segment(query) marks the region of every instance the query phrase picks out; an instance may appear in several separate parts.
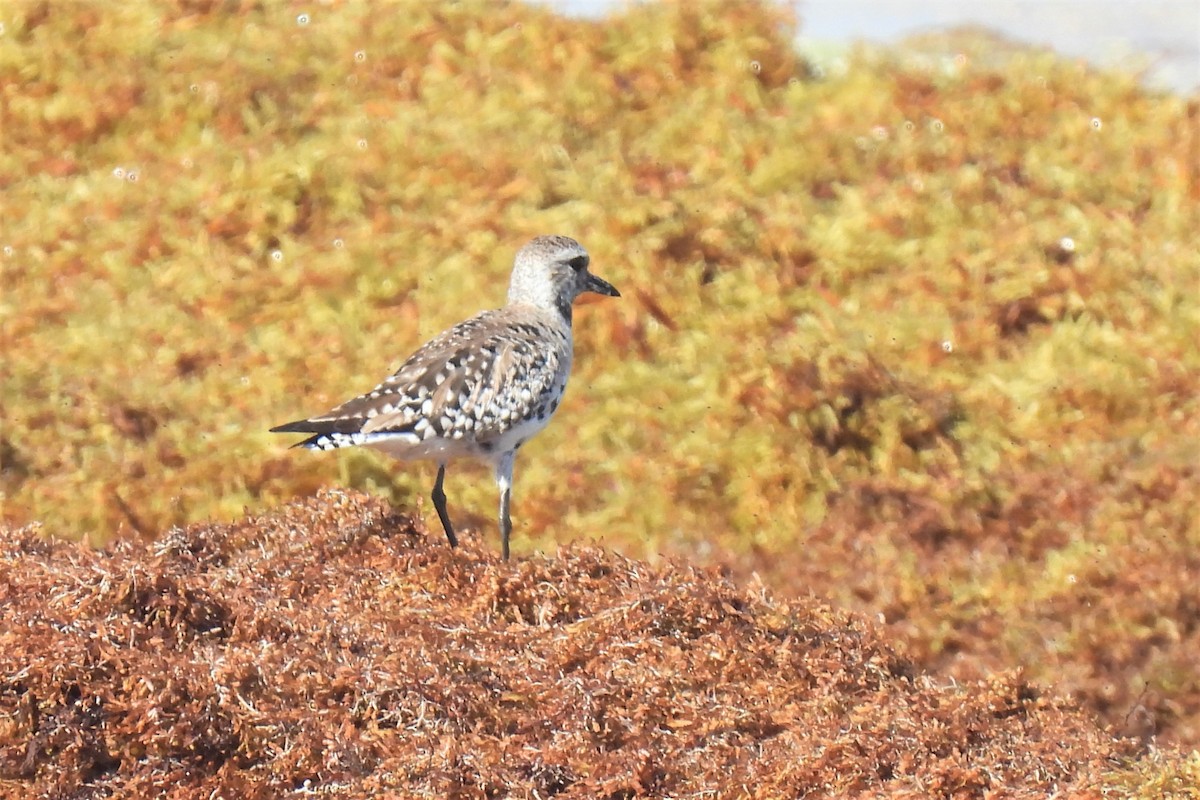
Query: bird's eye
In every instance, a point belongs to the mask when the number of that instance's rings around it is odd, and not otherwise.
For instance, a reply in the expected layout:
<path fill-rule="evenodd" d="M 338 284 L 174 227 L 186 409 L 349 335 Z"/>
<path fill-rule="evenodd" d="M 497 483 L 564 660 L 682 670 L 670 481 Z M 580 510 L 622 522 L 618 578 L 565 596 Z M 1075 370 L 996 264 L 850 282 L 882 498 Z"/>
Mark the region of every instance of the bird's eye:
<path fill-rule="evenodd" d="M 589 261 L 587 256 L 582 255 L 573 258 L 568 261 L 569 265 L 576 271 L 582 271 L 587 268 Z"/>

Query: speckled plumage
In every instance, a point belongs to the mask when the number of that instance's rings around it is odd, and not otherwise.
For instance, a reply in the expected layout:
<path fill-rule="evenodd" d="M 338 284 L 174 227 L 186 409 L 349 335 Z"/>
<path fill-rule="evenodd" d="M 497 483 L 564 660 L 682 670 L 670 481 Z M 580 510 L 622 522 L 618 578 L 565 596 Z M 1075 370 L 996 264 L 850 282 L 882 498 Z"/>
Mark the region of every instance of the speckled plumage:
<path fill-rule="evenodd" d="M 430 459 L 440 463 L 433 499 L 451 546 L 457 543 L 447 511 L 442 487 L 446 462 L 461 457 L 479 457 L 493 462 L 501 495 L 500 525 L 505 559 L 511 527 L 508 511 L 513 462 L 518 448 L 547 425 L 564 392 L 572 363 L 571 306 L 577 295 L 587 291 L 619 297 L 617 290 L 588 271 L 589 255 L 576 241 L 562 236 L 543 236 L 530 241 L 516 256 L 506 307 L 481 313 L 441 333 L 417 350 L 396 372 L 370 392 L 350 400 L 324 414 L 272 428 L 276 432 L 303 432 L 315 434 L 294 446 L 325 450 L 349 446 L 370 446 L 399 459 Z"/>

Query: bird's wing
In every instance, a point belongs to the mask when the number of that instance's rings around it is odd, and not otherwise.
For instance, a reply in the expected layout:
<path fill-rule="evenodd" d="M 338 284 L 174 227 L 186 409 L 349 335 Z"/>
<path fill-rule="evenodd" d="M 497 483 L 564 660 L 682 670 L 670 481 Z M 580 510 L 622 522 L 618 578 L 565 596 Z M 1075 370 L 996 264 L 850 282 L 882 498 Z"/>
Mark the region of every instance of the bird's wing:
<path fill-rule="evenodd" d="M 536 326 L 507 323 L 501 313 L 491 310 L 455 326 L 423 345 L 390 377 L 370 391 L 314 418 L 282 427 L 316 433 L 414 434 L 422 438 L 432 435 L 455 439 L 469 434 L 481 443 L 504 433 L 545 400 L 564 364 L 564 349 L 545 339 Z"/>

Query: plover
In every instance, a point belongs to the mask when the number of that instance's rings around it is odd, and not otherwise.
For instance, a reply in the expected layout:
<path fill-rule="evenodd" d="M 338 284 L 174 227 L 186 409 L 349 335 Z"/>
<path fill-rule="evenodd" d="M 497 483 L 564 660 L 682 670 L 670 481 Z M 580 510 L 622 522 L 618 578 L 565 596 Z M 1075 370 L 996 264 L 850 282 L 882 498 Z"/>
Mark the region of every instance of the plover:
<path fill-rule="evenodd" d="M 492 462 L 500 494 L 499 521 L 503 558 L 509 558 L 511 484 L 516 451 L 545 426 L 560 404 L 572 365 L 572 305 L 585 291 L 618 298 L 617 288 L 589 272 L 589 255 L 577 241 L 564 236 L 539 236 L 516 253 L 505 307 L 483 312 L 448 329 L 421 347 L 391 376 L 369 392 L 352 399 L 323 414 L 271 428 L 272 432 L 298 432 L 315 434 L 293 446 L 326 451 L 349 446 L 370 446 L 402 460 L 426 459 L 439 464 L 432 499 L 451 547 L 458 544 L 447 509 L 443 484 L 447 462 L 460 457 L 476 457 Z"/>

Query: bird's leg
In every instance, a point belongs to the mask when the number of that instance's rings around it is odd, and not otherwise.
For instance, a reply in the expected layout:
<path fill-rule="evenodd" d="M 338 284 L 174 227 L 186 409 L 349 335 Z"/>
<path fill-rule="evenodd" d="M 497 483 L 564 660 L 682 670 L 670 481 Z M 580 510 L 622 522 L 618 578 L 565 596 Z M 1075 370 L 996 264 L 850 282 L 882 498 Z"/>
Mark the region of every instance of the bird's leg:
<path fill-rule="evenodd" d="M 502 555 L 504 560 L 509 560 L 510 548 L 509 542 L 512 528 L 510 514 L 511 486 L 515 454 L 515 450 L 502 455 L 496 467 L 496 479 L 500 492 L 499 523 L 501 538 Z"/>
<path fill-rule="evenodd" d="M 510 556 L 510 547 L 509 542 L 511 533 L 510 506 L 511 486 L 506 486 L 501 490 L 500 503 L 500 512 L 499 516 L 502 542 L 502 553 L 503 559 L 507 561 Z"/>
<path fill-rule="evenodd" d="M 446 497 L 443 487 L 445 464 L 440 464 L 432 496 L 435 507 L 451 547 L 456 548 L 458 543 L 450 520 L 446 504 Z"/>

